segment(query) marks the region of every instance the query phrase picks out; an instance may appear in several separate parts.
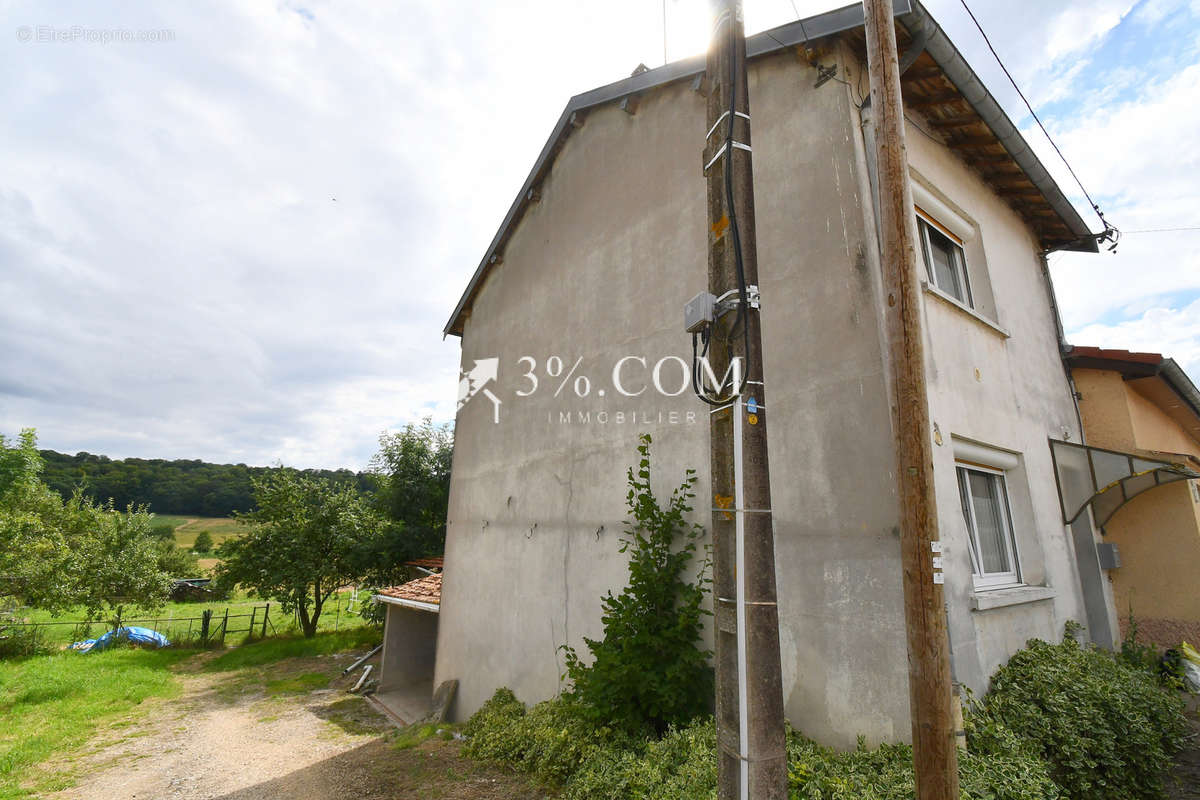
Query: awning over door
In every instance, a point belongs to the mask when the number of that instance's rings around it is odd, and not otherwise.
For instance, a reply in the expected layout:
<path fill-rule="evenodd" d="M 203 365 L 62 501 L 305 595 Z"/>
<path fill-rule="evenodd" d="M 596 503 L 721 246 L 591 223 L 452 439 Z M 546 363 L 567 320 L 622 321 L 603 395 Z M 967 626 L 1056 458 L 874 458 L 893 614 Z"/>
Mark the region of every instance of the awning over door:
<path fill-rule="evenodd" d="M 1182 464 L 1051 439 L 1050 443 L 1064 524 L 1073 523 L 1090 503 L 1096 527 L 1103 527 L 1122 506 L 1141 493 L 1171 482 L 1200 478 L 1200 474 Z"/>

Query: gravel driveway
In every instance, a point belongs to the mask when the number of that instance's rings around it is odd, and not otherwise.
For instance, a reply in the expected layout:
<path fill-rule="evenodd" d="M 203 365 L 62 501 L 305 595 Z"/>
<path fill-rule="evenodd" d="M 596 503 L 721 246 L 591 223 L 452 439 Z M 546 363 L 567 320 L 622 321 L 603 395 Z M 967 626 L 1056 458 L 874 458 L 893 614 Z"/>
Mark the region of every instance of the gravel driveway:
<path fill-rule="evenodd" d="M 452 798 L 533 798 L 541 796 L 521 780 L 460 757 L 456 743 L 434 739 L 410 750 L 397 750 L 390 742 L 393 726 L 361 699 L 344 691 L 350 680 L 338 676 L 355 655 L 340 655 L 289 660 L 260 669 L 227 673 L 200 672 L 205 656 L 186 662 L 179 675 L 185 689 L 181 698 L 157 702 L 134 726 L 110 728 L 88 753 L 58 767 L 75 775 L 75 786 L 47 797 L 63 800 L 362 800 L 439 797 Z"/>

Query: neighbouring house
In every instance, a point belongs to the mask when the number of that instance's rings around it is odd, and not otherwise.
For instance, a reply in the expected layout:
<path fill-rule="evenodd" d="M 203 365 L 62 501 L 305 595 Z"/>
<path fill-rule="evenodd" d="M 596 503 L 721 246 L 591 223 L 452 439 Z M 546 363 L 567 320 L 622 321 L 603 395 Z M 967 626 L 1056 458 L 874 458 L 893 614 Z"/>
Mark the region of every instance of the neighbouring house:
<path fill-rule="evenodd" d="M 1128 618 L 1131 612 L 1137 621 L 1139 639 L 1169 648 L 1183 640 L 1200 644 L 1200 484 L 1200 392 L 1174 360 L 1155 353 L 1141 353 L 1092 347 L 1069 347 L 1065 355 L 1078 395 L 1087 445 L 1113 452 L 1109 459 L 1119 466 L 1122 455 L 1132 464 L 1130 477 L 1114 486 L 1108 476 L 1097 479 L 1099 485 L 1109 484 L 1111 498 L 1096 517 L 1106 541 L 1115 544 L 1120 566 L 1108 572 L 1123 633 L 1127 632 Z"/>
<path fill-rule="evenodd" d="M 668 492 L 691 467 L 699 472 L 695 520 L 710 521 L 708 409 L 689 390 L 690 339 L 682 324 L 682 306 L 707 285 L 705 60 L 699 57 L 648 70 L 570 100 L 445 328 L 462 339 L 462 399 L 457 417 L 435 679 L 461 681 L 451 716 L 463 720 L 503 685 L 527 703 L 555 695 L 564 669 L 559 647 L 601 635 L 601 597 L 628 579 L 619 540 L 626 515 L 626 476 L 640 432 L 652 433 L 654 485 Z M 860 733 L 871 743 L 910 738 L 909 695 L 880 259 L 874 203 L 873 123 L 868 102 L 862 8 L 854 5 L 747 39 L 765 371 L 770 401 L 761 418 L 769 427 L 785 704 L 790 723 L 826 744 L 851 747 Z M 1044 255 L 1059 249 L 1096 251 L 1096 240 L 987 89 L 929 14 L 913 0 L 895 1 L 908 121 L 907 144 L 925 274 L 923 301 L 939 521 L 955 678 L 981 693 L 991 673 L 1032 636 L 1056 641 L 1070 619 L 1084 624 L 1095 641 L 1111 647 L 1117 626 L 1111 588 L 1095 555 L 1098 536 L 1085 512 L 1070 527 L 1063 522 L 1050 440 L 1081 441 L 1079 421 L 1060 355 L 1060 328 Z"/>
<path fill-rule="evenodd" d="M 434 686 L 434 672 L 443 577 L 441 558 L 428 558 L 406 563 L 413 570 L 426 574 L 398 586 L 381 589 L 373 599 L 386 607 L 383 648 L 379 666 L 378 687 L 372 699 L 404 723 L 412 723 L 424 717 L 430 708 Z"/>

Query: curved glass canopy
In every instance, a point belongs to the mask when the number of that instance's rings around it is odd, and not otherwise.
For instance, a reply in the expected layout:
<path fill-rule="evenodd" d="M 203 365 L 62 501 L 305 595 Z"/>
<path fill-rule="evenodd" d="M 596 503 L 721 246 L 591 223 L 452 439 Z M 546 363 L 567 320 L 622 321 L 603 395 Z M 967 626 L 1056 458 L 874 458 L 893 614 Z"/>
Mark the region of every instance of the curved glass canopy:
<path fill-rule="evenodd" d="M 1122 506 L 1141 493 L 1171 482 L 1200 478 L 1200 474 L 1180 463 L 1145 458 L 1141 456 L 1051 439 L 1050 443 L 1064 524 L 1073 523 L 1087 506 L 1091 504 L 1095 526 L 1102 528 Z"/>

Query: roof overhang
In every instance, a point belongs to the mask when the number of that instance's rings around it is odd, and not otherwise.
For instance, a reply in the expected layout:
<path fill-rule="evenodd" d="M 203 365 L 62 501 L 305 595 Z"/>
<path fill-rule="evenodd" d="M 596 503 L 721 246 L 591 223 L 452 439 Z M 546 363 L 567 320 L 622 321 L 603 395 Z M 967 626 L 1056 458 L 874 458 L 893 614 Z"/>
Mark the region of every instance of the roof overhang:
<path fill-rule="evenodd" d="M 1067 345 L 1062 358 L 1070 368 L 1105 370 L 1119 373 L 1133 389 L 1156 405 L 1194 438 L 1200 441 L 1200 391 L 1175 361 L 1160 354 Z"/>
<path fill-rule="evenodd" d="M 915 93 L 923 103 L 940 100 L 924 109 L 934 126 L 945 125 L 948 130 L 942 132 L 948 146 L 967 158 L 988 166 L 981 170 L 985 179 L 1008 179 L 1006 198 L 1033 228 L 1044 250 L 1099 251 L 1095 237 L 999 105 L 942 30 L 917 0 L 892 0 L 893 12 L 898 23 L 898 47 L 921 47 L 924 53 L 906 52 L 901 61 L 919 70 L 905 75 L 903 86 L 906 104 Z M 504 246 L 572 130 L 582 124 L 584 114 L 589 109 L 684 80 L 697 80 L 705 73 L 706 55 L 699 55 L 632 75 L 628 78 L 572 97 L 566 106 L 447 323 L 443 334 L 461 335 L 472 303 L 490 270 L 501 263 Z M 747 37 L 747 58 L 752 59 L 845 32 L 862 29 L 865 14 L 860 2 Z M 985 127 L 988 134 L 979 136 L 960 124 L 964 115 Z M 946 92 L 937 98 L 920 93 L 934 86 L 943 78 Z M 936 68 L 938 75 L 918 71 Z"/>
<path fill-rule="evenodd" d="M 374 601 L 433 613 L 438 613 L 440 609 L 440 605 L 436 604 L 382 595 L 373 595 Z"/>

